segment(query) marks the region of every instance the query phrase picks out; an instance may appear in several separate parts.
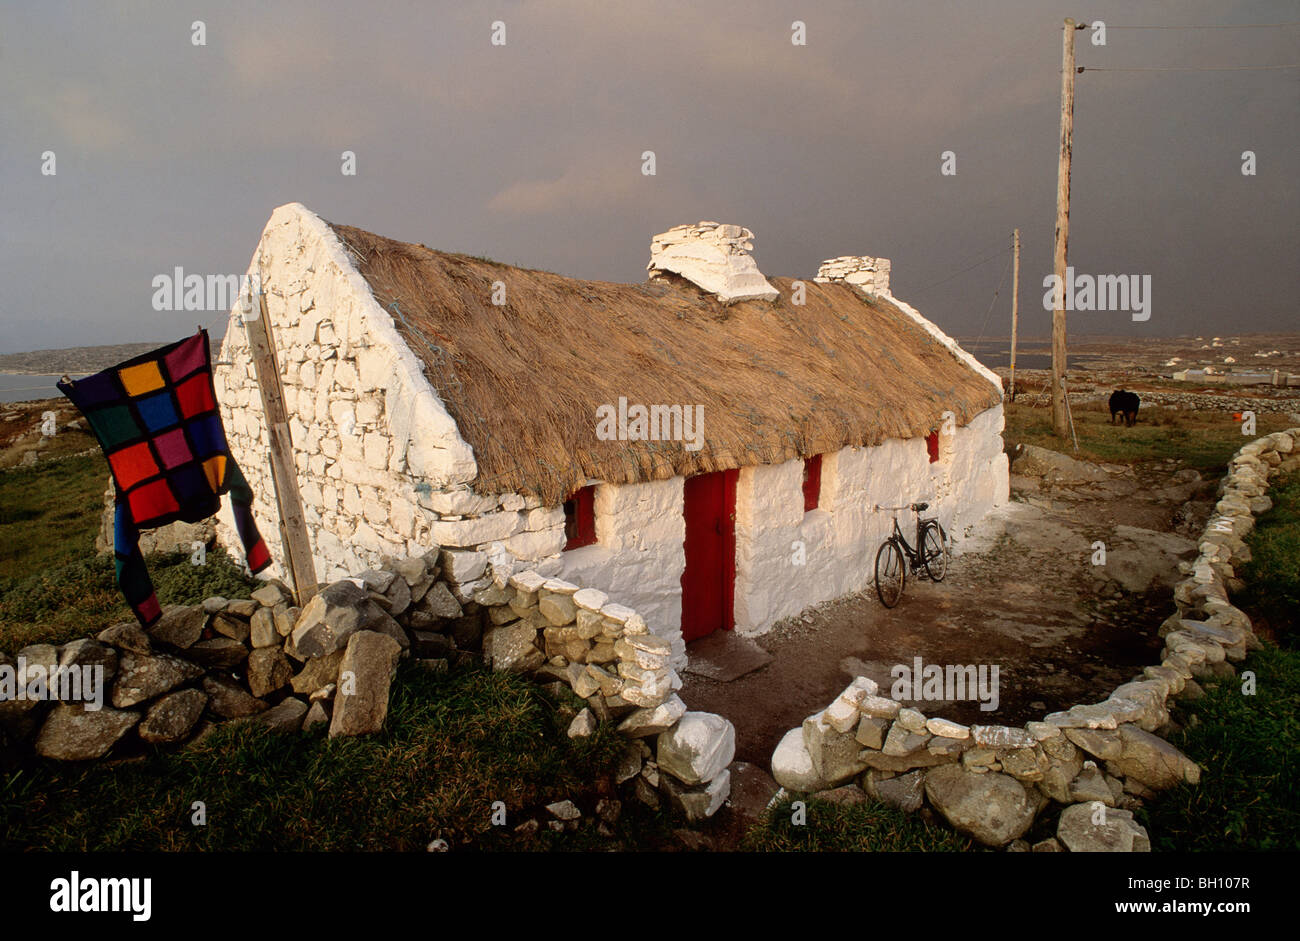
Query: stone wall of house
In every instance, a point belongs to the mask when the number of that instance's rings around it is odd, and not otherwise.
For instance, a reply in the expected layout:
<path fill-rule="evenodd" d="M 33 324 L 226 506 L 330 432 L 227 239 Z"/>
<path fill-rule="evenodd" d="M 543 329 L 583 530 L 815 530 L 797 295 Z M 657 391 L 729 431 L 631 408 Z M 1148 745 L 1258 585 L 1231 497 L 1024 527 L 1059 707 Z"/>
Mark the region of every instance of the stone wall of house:
<path fill-rule="evenodd" d="M 812 605 L 864 590 L 872 585 L 874 550 L 892 531 L 893 513 L 874 510 L 875 505 L 902 506 L 921 500 L 931 503 L 924 515 L 937 517 L 952 539 L 957 553 L 966 534 L 985 514 L 1008 501 L 1009 477 L 1001 436 L 1003 422 L 1001 406 L 995 406 L 954 431 L 939 463 L 930 463 L 924 439 L 891 439 L 871 448 L 847 448 L 823 456 L 819 508 L 805 513 L 802 486 L 803 460 L 742 469 L 737 487 L 737 559 L 735 605 L 737 630 L 754 634 Z M 914 536 L 914 516 L 904 509 L 896 515 L 910 542 Z"/>
<path fill-rule="evenodd" d="M 477 495 L 467 487 L 477 472 L 473 457 L 396 328 L 346 256 L 346 249 L 322 220 L 297 203 L 275 210 L 249 268 L 268 284 L 267 305 L 280 358 L 283 385 L 305 514 L 318 577 L 327 582 L 379 565 L 384 558 L 416 555 L 438 548 L 451 550 L 447 579 L 458 601 L 471 603 L 486 586 L 488 561 L 499 571 L 528 568 L 549 577 L 563 575 L 634 601 L 653 632 L 671 643 L 677 667 L 685 664 L 685 650 L 680 634 L 680 563 L 672 565 L 681 554 L 680 511 L 681 480 L 623 487 L 601 486 L 596 501 L 599 546 L 579 553 L 561 554 L 565 541 L 563 510 L 517 494 Z M 262 408 L 241 307 L 234 308 L 215 372 L 215 385 L 232 451 L 254 491 L 254 515 L 275 559 L 283 559 Z M 218 538 L 239 558 L 240 546 L 227 505 L 218 518 Z M 675 504 L 676 521 L 659 513 Z M 286 577 L 278 563 L 270 574 Z"/>
<path fill-rule="evenodd" d="M 1185 576 L 1174 588 L 1175 611 L 1159 628 L 1165 643 L 1160 660 L 1098 703 L 1078 705 L 1019 727 L 959 724 L 906 708 L 866 677 L 856 678 L 834 702 L 785 735 L 772 756 L 772 771 L 778 783 L 792 792 L 818 792 L 856 781 L 866 794 L 911 812 L 927 803 L 958 830 L 987 845 L 1028 849 L 1020 840 L 1040 813 L 1059 810 L 1056 836 L 1033 846 L 1034 851 L 1149 851 L 1149 837 L 1131 813 L 1143 800 L 1182 782 L 1197 783 L 1202 769 L 1157 734 L 1169 726 L 1171 699 L 1197 692 L 1197 678 L 1235 675 L 1235 667 L 1258 642 L 1247 615 L 1229 602 L 1229 591 L 1241 587 L 1235 570 L 1249 558 L 1244 539 L 1254 526 L 1254 516 L 1272 506 L 1266 493 L 1272 472 L 1300 470 L 1300 427 L 1249 442 L 1234 456 L 1218 490 L 1220 498 L 1199 542 L 1198 558 L 1179 567 Z"/>
<path fill-rule="evenodd" d="M 670 641 L 674 666 L 685 665 L 685 649 L 680 633 L 680 577 L 684 568 L 682 478 L 626 486 L 598 484 L 595 499 L 598 544 L 566 553 L 563 510 L 517 494 L 479 495 L 468 489 L 478 469 L 468 446 L 422 373 L 422 366 L 397 333 L 392 314 L 380 306 L 339 240 L 321 219 L 297 203 L 276 209 L 249 266 L 270 288 L 265 296 L 282 372 L 283 386 L 303 503 L 318 576 L 324 583 L 379 566 L 385 557 L 415 556 L 436 548 L 450 550 L 447 579 L 454 595 L 463 604 L 487 587 L 486 572 L 529 569 L 630 599 L 653 633 Z M 797 465 L 742 469 L 737 597 L 738 628 L 763 631 L 779 616 L 860 588 L 869 567 L 861 564 L 861 534 L 873 539 L 888 530 L 888 517 L 869 513 L 878 488 L 899 492 L 900 500 L 929 499 L 953 536 L 1007 497 L 999 407 L 956 430 L 950 460 L 940 466 L 926 465 L 922 441 L 890 442 L 854 455 L 852 448 L 824 458 L 823 487 L 847 509 L 802 520 L 798 480 L 785 480 Z M 265 428 L 244 319 L 257 307 L 233 309 L 214 376 L 229 443 L 255 494 L 254 513 L 274 558 L 283 560 Z M 748 230 L 709 223 L 680 228 L 655 239 L 661 250 L 706 245 L 730 259 L 747 259 Z M 790 543 L 801 538 L 812 549 L 811 564 L 819 564 L 822 576 L 801 577 L 812 570 L 792 571 Z M 240 546 L 227 505 L 218 517 L 218 539 L 239 558 Z M 861 492 L 861 505 L 854 508 L 847 497 L 850 488 Z M 844 496 L 834 497 L 834 480 L 843 480 Z M 747 547 L 745 533 L 759 537 Z M 935 327 L 931 332 L 956 347 Z"/>

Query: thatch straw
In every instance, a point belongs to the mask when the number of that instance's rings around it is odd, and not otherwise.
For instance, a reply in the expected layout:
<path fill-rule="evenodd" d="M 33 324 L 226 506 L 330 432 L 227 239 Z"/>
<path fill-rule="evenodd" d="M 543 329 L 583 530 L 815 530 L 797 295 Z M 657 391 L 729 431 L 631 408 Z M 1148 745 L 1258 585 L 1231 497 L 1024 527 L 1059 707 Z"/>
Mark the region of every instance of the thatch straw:
<path fill-rule="evenodd" d="M 398 329 L 427 368 L 426 374 L 474 452 L 480 473 L 473 487 L 481 493 L 519 492 L 556 505 L 591 478 L 621 484 L 770 463 L 927 434 L 938 428 L 942 411 L 952 410 L 959 426 L 1000 401 L 1000 391 L 945 349 L 890 302 L 866 299 L 849 285 L 806 282 L 806 305 L 790 304 L 791 279 L 769 279 L 782 295 L 775 303 L 752 301 L 726 306 L 676 277 L 638 285 L 578 280 L 390 240 L 352 227 L 334 226 L 382 306 L 392 311 Z M 604 441 L 596 437 L 596 409 L 624 396 L 631 405 L 704 405 L 704 448 L 690 452 L 681 441 Z M 494 281 L 506 284 L 506 305 L 491 304 Z"/>

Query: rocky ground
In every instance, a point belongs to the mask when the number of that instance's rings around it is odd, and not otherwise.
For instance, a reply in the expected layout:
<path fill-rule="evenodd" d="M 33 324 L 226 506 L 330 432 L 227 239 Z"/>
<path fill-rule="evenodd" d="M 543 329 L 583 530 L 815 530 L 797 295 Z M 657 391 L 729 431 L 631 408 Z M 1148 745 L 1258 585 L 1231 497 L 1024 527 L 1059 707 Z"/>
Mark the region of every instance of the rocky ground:
<path fill-rule="evenodd" d="M 775 658 L 767 666 L 726 684 L 688 673 L 682 694 L 692 707 L 729 716 L 737 727 L 737 758 L 765 768 L 781 736 L 834 698 L 854 676 L 868 676 L 886 690 L 892 685 L 891 666 L 914 663 L 996 665 L 1000 674 L 997 709 L 981 710 L 979 701 L 903 701 L 931 715 L 965 723 L 1017 725 L 1074 704 L 1102 698 L 1156 658 L 1161 645 L 1156 631 L 1170 609 L 1172 584 L 1180 577 L 1179 564 L 1196 554 L 1192 536 L 1209 516 L 1216 484 L 1172 462 L 1141 466 L 1093 465 L 1030 447 L 1013 461 L 1012 502 L 988 521 L 979 541 L 963 544 L 943 583 L 909 580 L 900 605 L 888 610 L 871 594 L 842 599 L 780 624 L 757 642 Z M 1093 565 L 1098 541 L 1105 543 L 1105 564 Z M 870 566 L 875 546 L 864 547 L 863 565 Z"/>

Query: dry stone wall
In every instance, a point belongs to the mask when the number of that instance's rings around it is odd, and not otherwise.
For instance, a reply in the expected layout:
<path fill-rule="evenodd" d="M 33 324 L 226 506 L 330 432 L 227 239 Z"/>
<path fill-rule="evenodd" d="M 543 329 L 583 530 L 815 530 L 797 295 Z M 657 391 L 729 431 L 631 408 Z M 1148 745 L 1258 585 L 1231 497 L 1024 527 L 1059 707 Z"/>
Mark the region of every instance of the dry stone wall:
<path fill-rule="evenodd" d="M 201 605 L 170 607 L 146 633 L 134 622 L 113 625 L 97 635 L 60 646 L 34 644 L 0 660 L 21 687 L 0 697 L 0 750 L 13 758 L 30 749 L 50 760 L 86 761 L 125 753 L 145 745 L 177 745 L 200 738 L 221 722 L 242 721 L 288 732 L 327 723 L 329 736 L 375 733 L 385 726 L 391 681 L 402 657 L 437 671 L 482 658 L 490 667 L 562 684 L 587 703 L 569 728 L 570 736 L 590 734 L 600 722 L 613 723 L 630 741 L 617 778 L 647 804 L 668 801 L 694 821 L 713 815 L 727 799 L 736 738 L 730 722 L 713 714 L 689 712 L 677 692 L 683 684 L 672 665 L 672 644 L 650 632 L 641 615 L 602 592 L 531 572 L 500 568 L 455 549 L 412 558 L 386 559 L 382 566 L 327 585 L 302 608 L 294 607 L 292 593 L 278 580 L 269 581 L 245 599 L 210 598 Z M 98 697 L 79 682 L 75 693 L 57 677 L 83 667 L 99 669 Z"/>
<path fill-rule="evenodd" d="M 1186 566 L 1174 592 L 1176 610 L 1159 629 L 1165 642 L 1160 662 L 1117 688 L 1102 702 L 1078 705 L 1019 727 L 960 724 L 903 707 L 864 676 L 854 680 L 834 702 L 785 735 L 772 757 L 773 776 L 786 790 L 810 794 L 856 782 L 866 794 L 911 812 L 927 803 L 958 830 L 989 846 L 1004 846 L 1020 840 L 1040 813 L 1051 807 L 1062 807 L 1055 836 L 1032 847 L 1037 851 L 1149 851 L 1149 837 L 1131 813 L 1141 801 L 1182 782 L 1198 783 L 1201 768 L 1158 735 L 1170 722 L 1169 700 L 1196 690 L 1196 678 L 1228 676 L 1258 642 L 1247 615 L 1229 602 L 1229 590 L 1240 586 L 1235 570 L 1250 557 L 1243 539 L 1254 527 L 1254 515 L 1271 507 L 1266 493 L 1271 472 L 1300 468 L 1295 452 L 1300 427 L 1251 441 L 1233 457 L 1218 490 L 1220 498 L 1200 540 L 1198 557 Z"/>

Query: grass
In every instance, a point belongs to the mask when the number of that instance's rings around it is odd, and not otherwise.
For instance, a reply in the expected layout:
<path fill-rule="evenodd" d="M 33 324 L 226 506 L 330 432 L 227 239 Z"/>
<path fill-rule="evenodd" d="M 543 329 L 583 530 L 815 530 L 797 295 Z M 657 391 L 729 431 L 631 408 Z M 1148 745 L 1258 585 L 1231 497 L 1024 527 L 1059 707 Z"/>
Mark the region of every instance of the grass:
<path fill-rule="evenodd" d="M 1027 398 L 1014 403 L 1006 402 L 1006 429 L 1003 436 L 1009 442 L 1037 445 L 1093 462 L 1129 463 L 1174 459 L 1208 477 L 1222 475 L 1231 456 L 1242 446 L 1257 437 L 1287 428 L 1289 424 L 1284 415 L 1262 414 L 1257 417 L 1255 437 L 1241 435 L 1241 426 L 1228 411 L 1189 411 L 1147 407 L 1140 410 L 1137 424 L 1131 428 L 1120 424 L 1110 425 L 1110 413 L 1103 403 L 1071 404 L 1080 451 L 1074 452 L 1072 439 L 1058 439 L 1052 432 L 1050 409 L 1045 405 L 1034 409 Z"/>
<path fill-rule="evenodd" d="M 11 653 L 31 643 L 61 643 L 94 633 L 111 623 L 134 619 L 117 588 L 112 553 L 97 554 L 94 543 L 100 525 L 107 474 L 102 455 L 94 454 L 43 462 L 33 466 L 0 471 L 0 601 L 0 649 Z M 210 596 L 246 597 L 256 584 L 221 548 L 208 552 L 203 566 L 193 566 L 187 552 L 150 555 L 149 566 L 161 604 L 195 604 Z"/>
<path fill-rule="evenodd" d="M 1256 527 L 1246 539 L 1252 557 L 1240 574 L 1247 586 L 1237 603 L 1266 625 L 1279 641 L 1294 647 L 1296 622 L 1300 608 L 1300 474 L 1292 474 L 1274 483 L 1269 494 L 1274 504 L 1271 509 L 1257 518 Z"/>
<path fill-rule="evenodd" d="M 1204 768 L 1199 785 L 1184 785 L 1167 792 L 1138 812 L 1139 821 L 1148 829 L 1154 851 L 1233 851 L 1300 850 L 1300 722 L 1296 719 L 1300 697 L 1300 653 L 1270 645 L 1252 655 L 1241 667 L 1256 674 L 1256 694 L 1243 695 L 1241 678 L 1205 683 L 1206 696 L 1186 706 L 1188 726 L 1169 740 Z"/>
<path fill-rule="evenodd" d="M 94 554 L 94 545 L 107 479 L 107 465 L 100 454 L 66 458 L 0 472 L 0 570 L 9 579 L 37 574 L 52 567 Z"/>
<path fill-rule="evenodd" d="M 223 725 L 199 743 L 178 751 L 151 750 L 138 760 L 73 766 L 41 761 L 0 778 L 0 849 L 40 848 L 59 851 L 116 850 L 386 850 L 423 851 L 433 838 L 445 838 L 453 849 L 591 849 L 635 846 L 668 833 L 669 817 L 627 805 L 611 836 L 600 836 L 591 821 L 596 794 L 612 793 L 611 774 L 627 741 L 606 723 L 588 738 L 569 739 L 565 733 L 571 712 L 536 683 L 514 675 L 469 666 L 441 676 L 406 665 L 394 685 L 386 731 L 375 736 L 327 739 L 323 725 L 306 734 L 275 734 L 254 726 Z M 585 825 L 572 832 L 551 832 L 542 804 L 573 798 L 583 810 Z M 543 824 L 535 835 L 516 834 L 513 828 L 532 815 Z M 492 804 L 499 800 L 507 806 L 507 826 L 492 826 Z M 192 825 L 193 801 L 205 803 L 206 826 Z"/>
<path fill-rule="evenodd" d="M 916 814 L 910 814 L 875 801 L 846 805 L 815 799 L 806 799 L 806 823 L 794 823 L 793 799 L 786 799 L 773 807 L 759 823 L 750 828 L 742 840 L 741 850 L 768 852 L 952 852 L 976 849 L 970 840 L 946 827 L 928 823 Z"/>
<path fill-rule="evenodd" d="M 1248 587 L 1233 600 L 1257 622 L 1268 624 L 1278 642 L 1253 653 L 1240 669 L 1255 673 L 1255 695 L 1244 695 L 1241 677 L 1205 684 L 1207 696 L 1186 705 L 1186 728 L 1170 740 L 1204 768 L 1199 786 L 1184 785 L 1168 793 L 1142 812 L 1156 850 L 1300 850 L 1300 650 L 1294 630 L 1300 603 L 1300 474 L 1278 480 L 1269 491 L 1275 507 L 1261 516 L 1248 539 L 1253 558 L 1241 573 Z"/>

